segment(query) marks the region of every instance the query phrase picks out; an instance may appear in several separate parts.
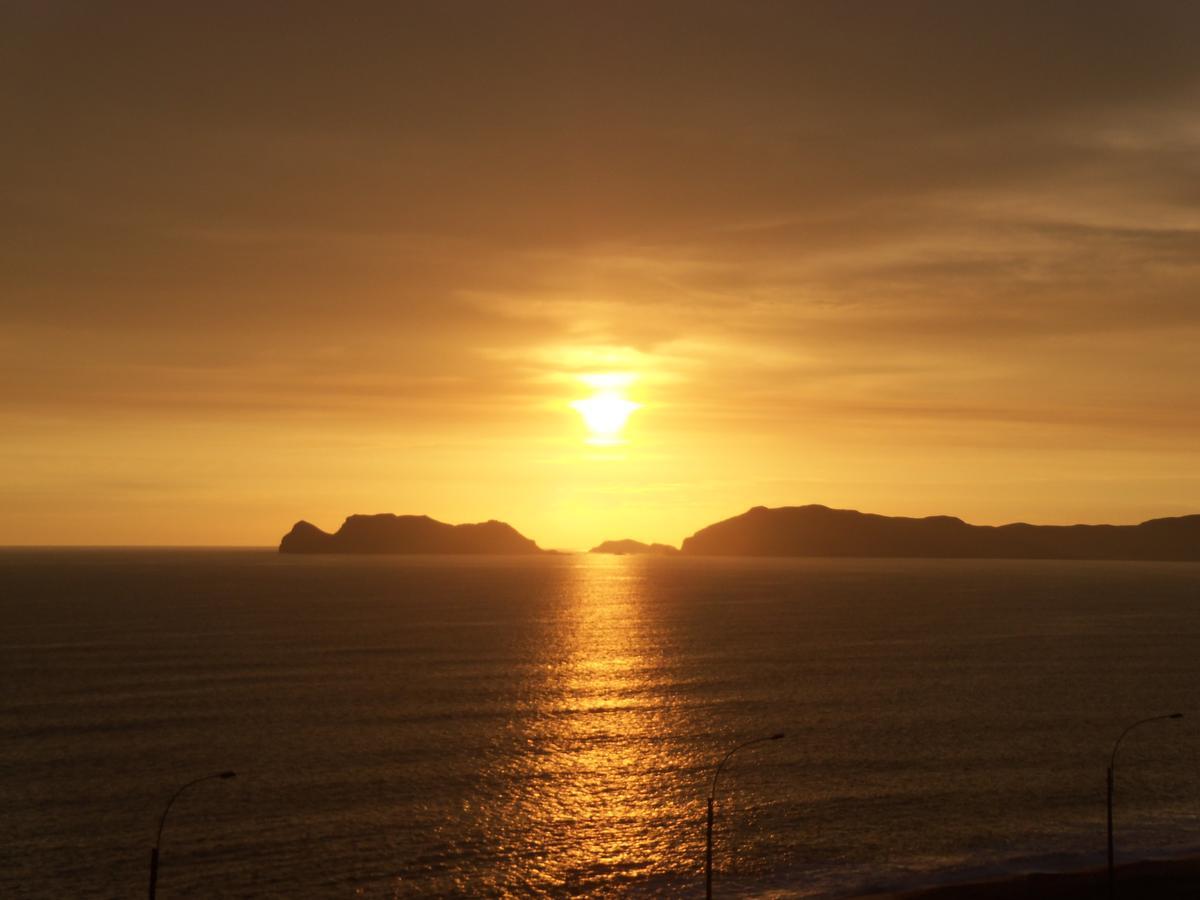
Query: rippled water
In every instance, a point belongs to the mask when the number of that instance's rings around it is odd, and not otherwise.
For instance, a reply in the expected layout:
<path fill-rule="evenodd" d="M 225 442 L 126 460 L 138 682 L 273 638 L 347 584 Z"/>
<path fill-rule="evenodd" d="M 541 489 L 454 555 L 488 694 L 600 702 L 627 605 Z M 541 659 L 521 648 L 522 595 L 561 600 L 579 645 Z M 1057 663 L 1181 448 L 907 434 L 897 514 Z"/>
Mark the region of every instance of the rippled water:
<path fill-rule="evenodd" d="M 0 552 L 0 897 L 134 897 L 144 895 L 157 817 L 174 788 L 195 776 L 231 767 L 239 778 L 198 784 L 176 802 L 164 832 L 159 897 L 567 896 L 618 893 L 677 895 L 702 891 L 705 799 L 715 759 L 738 742 L 782 729 L 788 737 L 742 751 L 721 776 L 717 808 L 716 883 L 719 894 L 825 896 L 1012 870 L 1069 868 L 1103 861 L 1105 764 L 1113 738 L 1130 720 L 1179 708 L 1192 718 L 1144 726 L 1125 740 L 1118 766 L 1118 854 L 1144 855 L 1200 845 L 1200 566 L 1192 564 L 837 560 L 755 561 L 566 556 L 540 559 L 296 558 L 263 551 L 13 551 Z"/>

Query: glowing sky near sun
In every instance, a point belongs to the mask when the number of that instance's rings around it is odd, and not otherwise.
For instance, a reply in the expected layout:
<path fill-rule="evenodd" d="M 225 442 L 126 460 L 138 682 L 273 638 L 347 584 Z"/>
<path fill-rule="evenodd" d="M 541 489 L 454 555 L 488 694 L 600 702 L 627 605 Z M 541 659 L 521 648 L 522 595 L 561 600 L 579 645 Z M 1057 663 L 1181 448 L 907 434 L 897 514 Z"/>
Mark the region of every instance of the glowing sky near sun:
<path fill-rule="evenodd" d="M 579 413 L 589 433 L 589 443 L 603 446 L 623 443 L 622 432 L 631 414 L 641 406 L 625 395 L 628 388 L 637 378 L 629 373 L 598 373 L 581 376 L 580 380 L 592 389 L 591 395 L 574 401 L 569 405 Z"/>
<path fill-rule="evenodd" d="M 298 4 L 282 22 L 258 9 L 204 4 L 147 4 L 119 16 L 98 4 L 14 3 L 2 10 L 5 123 L 0 254 L 0 543 L 273 543 L 299 517 L 333 529 L 350 512 L 414 512 L 456 522 L 502 518 L 546 546 L 585 547 L 611 537 L 671 542 L 756 504 L 824 503 L 892 514 L 954 513 L 975 522 L 1131 521 L 1199 510 L 1200 171 L 1198 5 L 1088 6 L 1086 21 L 1064 4 L 515 4 L 390 5 L 351 15 L 338 5 Z"/>

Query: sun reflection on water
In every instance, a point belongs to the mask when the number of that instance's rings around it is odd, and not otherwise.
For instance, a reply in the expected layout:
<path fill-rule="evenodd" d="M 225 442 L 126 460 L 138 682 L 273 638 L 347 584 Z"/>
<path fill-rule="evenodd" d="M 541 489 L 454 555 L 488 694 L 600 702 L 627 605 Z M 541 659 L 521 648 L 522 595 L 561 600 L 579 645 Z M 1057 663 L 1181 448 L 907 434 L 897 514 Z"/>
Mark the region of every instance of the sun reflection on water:
<path fill-rule="evenodd" d="M 696 761 L 687 759 L 675 739 L 685 724 L 663 676 L 664 654 L 644 606 L 646 598 L 640 562 L 623 557 L 581 557 L 568 575 L 561 610 L 547 624 L 547 653 L 526 740 L 528 752 L 513 762 L 512 780 L 525 788 L 510 798 L 504 815 L 512 838 L 531 858 L 523 858 L 514 893 L 595 894 L 617 889 L 634 878 L 641 887 L 695 865 L 680 830 L 694 832 L 695 799 L 677 775 Z"/>

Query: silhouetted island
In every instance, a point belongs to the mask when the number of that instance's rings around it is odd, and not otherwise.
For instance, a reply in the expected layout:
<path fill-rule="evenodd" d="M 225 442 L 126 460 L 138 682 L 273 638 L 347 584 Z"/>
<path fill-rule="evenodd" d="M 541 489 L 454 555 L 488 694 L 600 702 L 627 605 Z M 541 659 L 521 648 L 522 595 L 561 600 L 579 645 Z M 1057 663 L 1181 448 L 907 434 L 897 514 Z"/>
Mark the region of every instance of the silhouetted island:
<path fill-rule="evenodd" d="M 765 556 L 963 558 L 994 558 L 1189 561 L 1200 560 L 1200 515 L 1156 519 L 1129 526 L 1099 525 L 1043 526 L 1018 523 L 999 526 L 974 526 L 948 515 L 923 518 L 892 517 L 812 505 L 777 508 L 755 507 L 742 515 L 708 526 L 682 542 L 682 553 L 690 555 L 719 556 Z"/>
<path fill-rule="evenodd" d="M 590 550 L 589 553 L 624 555 L 644 554 L 649 555 L 671 555 L 680 553 L 678 548 L 670 545 L 659 543 L 648 544 L 630 539 L 605 541 Z"/>
<path fill-rule="evenodd" d="M 298 522 L 280 541 L 279 553 L 431 554 L 536 554 L 547 553 L 506 523 L 492 520 L 485 523 L 454 525 L 443 523 L 423 515 L 380 514 L 376 515 L 350 515 L 336 533 L 330 534 L 305 521 Z"/>

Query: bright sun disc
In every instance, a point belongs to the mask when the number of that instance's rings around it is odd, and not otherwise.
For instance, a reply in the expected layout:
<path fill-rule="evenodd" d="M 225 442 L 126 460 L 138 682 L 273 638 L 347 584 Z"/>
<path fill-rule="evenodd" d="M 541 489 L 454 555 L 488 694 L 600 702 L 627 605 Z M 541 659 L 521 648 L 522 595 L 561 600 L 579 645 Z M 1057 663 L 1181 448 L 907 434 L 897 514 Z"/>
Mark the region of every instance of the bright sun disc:
<path fill-rule="evenodd" d="M 641 406 L 612 390 L 605 390 L 597 393 L 590 398 L 573 402 L 571 406 L 581 414 L 588 429 L 597 442 L 608 443 L 615 442 L 631 413 Z"/>

